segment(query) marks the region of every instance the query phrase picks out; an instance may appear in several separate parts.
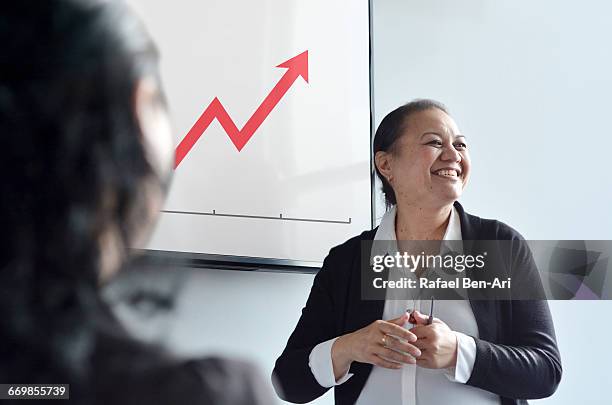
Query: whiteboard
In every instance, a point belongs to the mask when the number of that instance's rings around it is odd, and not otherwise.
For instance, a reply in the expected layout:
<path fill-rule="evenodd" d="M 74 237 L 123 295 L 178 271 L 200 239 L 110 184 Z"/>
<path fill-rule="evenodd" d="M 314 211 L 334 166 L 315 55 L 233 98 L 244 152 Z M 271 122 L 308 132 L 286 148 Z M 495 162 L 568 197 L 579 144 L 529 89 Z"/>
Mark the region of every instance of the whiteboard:
<path fill-rule="evenodd" d="M 313 266 L 319 265 L 331 247 L 372 227 L 370 141 L 369 9 L 367 0 L 308 0 L 219 1 L 180 0 L 171 2 L 128 1 L 143 19 L 159 48 L 161 56 L 161 75 L 171 111 L 177 148 L 177 163 L 171 190 L 148 249 L 165 251 L 290 261 Z"/>

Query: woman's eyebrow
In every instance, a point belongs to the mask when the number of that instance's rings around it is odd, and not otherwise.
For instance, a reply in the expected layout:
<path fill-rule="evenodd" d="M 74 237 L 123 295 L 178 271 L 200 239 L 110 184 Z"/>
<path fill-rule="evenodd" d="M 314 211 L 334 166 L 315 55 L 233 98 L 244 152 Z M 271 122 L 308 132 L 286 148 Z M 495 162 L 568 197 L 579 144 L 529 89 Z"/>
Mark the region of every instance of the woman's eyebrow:
<path fill-rule="evenodd" d="M 422 138 L 426 135 L 435 135 L 441 137 L 445 137 L 439 133 L 434 131 L 427 131 L 422 134 L 421 137 Z M 466 138 L 465 135 L 459 134 L 454 135 L 454 137 L 455 139 L 460 138 Z"/>
<path fill-rule="evenodd" d="M 436 132 L 432 131 L 426 131 L 428 132 L 424 132 L 421 136 L 422 139 L 425 135 L 436 135 L 442 137 L 442 135 Z"/>

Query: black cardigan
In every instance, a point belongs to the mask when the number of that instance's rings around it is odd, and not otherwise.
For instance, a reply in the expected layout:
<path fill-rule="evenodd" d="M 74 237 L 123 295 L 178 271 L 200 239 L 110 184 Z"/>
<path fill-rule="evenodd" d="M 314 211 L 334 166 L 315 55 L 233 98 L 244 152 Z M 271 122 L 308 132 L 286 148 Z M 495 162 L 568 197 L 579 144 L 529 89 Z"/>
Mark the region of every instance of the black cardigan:
<path fill-rule="evenodd" d="M 498 394 L 502 400 L 502 405 L 525 405 L 528 399 L 544 398 L 553 394 L 560 382 L 562 371 L 560 356 L 556 342 L 552 320 L 547 302 L 542 300 L 532 301 L 507 300 L 499 301 L 469 300 L 478 326 L 479 338 L 475 338 L 477 352 L 472 374 L 467 384 Z M 376 232 L 375 228 L 332 248 L 315 278 L 306 305 L 298 322 L 284 350 L 276 362 L 272 378 L 277 394 L 284 400 L 295 403 L 307 403 L 324 394 L 328 389 L 319 385 L 309 367 L 309 354 L 317 344 L 341 335 L 352 332 L 382 318 L 384 300 L 370 301 L 360 299 L 360 245 L 362 240 L 372 240 Z M 507 240 L 520 242 L 524 239 L 512 228 L 498 221 L 478 217 L 466 213 L 457 201 L 455 205 L 460 219 L 463 240 Z M 334 387 L 336 405 L 346 405 L 355 403 L 372 369 L 370 364 L 353 362 L 350 368 L 352 378 L 340 385 Z M 528 250 L 523 259 L 527 260 L 532 257 Z"/>

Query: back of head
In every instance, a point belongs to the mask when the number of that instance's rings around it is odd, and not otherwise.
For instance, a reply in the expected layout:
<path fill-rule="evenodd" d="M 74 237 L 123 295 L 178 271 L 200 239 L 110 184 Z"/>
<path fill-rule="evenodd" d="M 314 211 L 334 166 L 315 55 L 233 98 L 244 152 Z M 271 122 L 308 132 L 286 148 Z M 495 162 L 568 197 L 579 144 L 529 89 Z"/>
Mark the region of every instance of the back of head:
<path fill-rule="evenodd" d="M 87 383 L 88 359 L 94 345 L 92 316 L 98 309 L 98 284 L 104 235 L 112 228 L 119 237 L 115 240 L 119 251 L 127 249 L 133 232 L 146 219 L 142 199 L 146 197 L 146 186 L 158 181 L 147 159 L 134 109 L 134 90 L 138 79 L 146 75 L 156 77 L 157 57 L 151 41 L 141 25 L 120 2 L 100 0 L 21 0 L 4 2 L 0 7 L 0 41 L 3 45 L 0 67 L 0 154 L 0 222 L 3 234 L 0 251 L 0 382 Z"/>

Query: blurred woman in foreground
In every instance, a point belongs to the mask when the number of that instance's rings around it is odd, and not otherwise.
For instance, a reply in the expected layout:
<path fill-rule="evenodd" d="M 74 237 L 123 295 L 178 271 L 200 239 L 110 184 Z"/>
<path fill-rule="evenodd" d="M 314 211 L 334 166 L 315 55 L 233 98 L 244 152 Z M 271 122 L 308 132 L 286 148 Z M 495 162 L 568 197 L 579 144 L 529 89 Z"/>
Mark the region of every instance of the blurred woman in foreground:
<path fill-rule="evenodd" d="M 0 383 L 69 383 L 71 403 L 137 404 L 224 404 L 271 403 L 250 367 L 240 362 L 217 359 L 183 361 L 165 354 L 158 348 L 147 346 L 129 337 L 100 297 L 100 285 L 113 276 L 126 261 L 129 247 L 143 247 L 163 202 L 172 169 L 173 149 L 164 100 L 158 79 L 156 50 L 147 33 L 122 2 L 95 0 L 67 0 L 27 1 L 3 2 L 0 14 L 0 37 L 3 47 L 0 68 L 0 122 L 3 154 L 0 165 L 0 219 L 4 237 L 0 246 Z"/>

